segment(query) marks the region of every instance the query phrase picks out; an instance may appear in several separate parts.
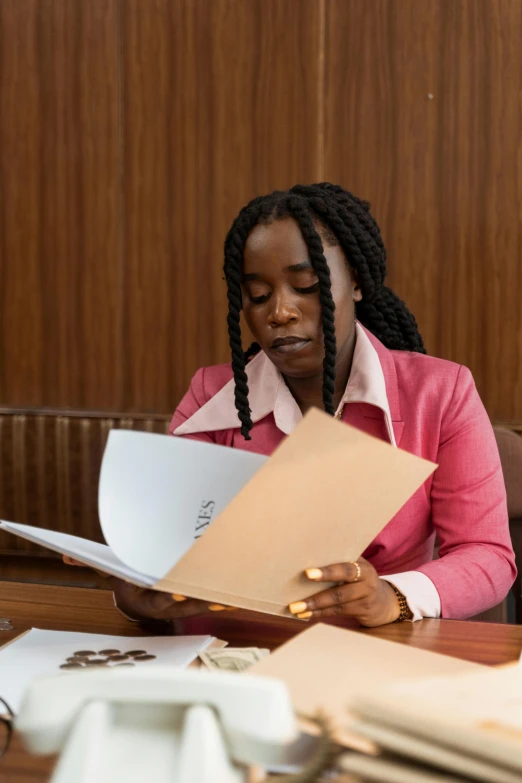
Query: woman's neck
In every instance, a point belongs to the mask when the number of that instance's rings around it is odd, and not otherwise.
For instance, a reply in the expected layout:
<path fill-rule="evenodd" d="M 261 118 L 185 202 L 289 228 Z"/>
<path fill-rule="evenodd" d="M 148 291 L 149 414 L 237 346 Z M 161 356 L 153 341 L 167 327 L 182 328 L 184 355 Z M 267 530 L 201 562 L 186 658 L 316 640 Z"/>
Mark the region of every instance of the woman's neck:
<path fill-rule="evenodd" d="M 304 378 L 299 378 L 284 376 L 285 381 L 304 416 L 311 407 L 324 408 L 322 391 L 323 381 L 323 372 L 318 375 Z M 355 334 L 346 349 L 338 353 L 336 364 L 336 372 L 333 399 L 334 411 L 339 406 L 346 389 L 351 370 L 355 345 Z"/>

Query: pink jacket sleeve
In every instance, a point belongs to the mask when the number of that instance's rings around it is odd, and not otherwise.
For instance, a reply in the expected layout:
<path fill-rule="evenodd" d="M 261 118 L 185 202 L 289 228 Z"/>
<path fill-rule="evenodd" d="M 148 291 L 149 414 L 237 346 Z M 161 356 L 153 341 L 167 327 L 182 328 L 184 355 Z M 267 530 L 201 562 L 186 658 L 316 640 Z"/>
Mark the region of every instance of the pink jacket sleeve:
<path fill-rule="evenodd" d="M 205 394 L 204 383 L 204 378 L 205 368 L 200 368 L 193 377 L 189 388 L 175 412 L 169 428 L 169 433 L 174 434 L 175 429 L 188 419 L 208 401 Z M 201 441 L 210 442 L 215 442 L 214 433 L 199 432 L 188 435 L 182 435 L 185 437 Z"/>
<path fill-rule="evenodd" d="M 499 455 L 493 430 L 468 369 L 461 366 L 450 403 L 442 421 L 437 462 L 439 466 L 434 475 L 431 493 L 433 523 L 439 539 L 439 558 L 416 569 L 430 578 L 437 588 L 441 601 L 442 617 L 458 619 L 472 616 L 501 602 L 506 596 L 516 576 L 515 560 L 509 531 L 505 489 Z"/>

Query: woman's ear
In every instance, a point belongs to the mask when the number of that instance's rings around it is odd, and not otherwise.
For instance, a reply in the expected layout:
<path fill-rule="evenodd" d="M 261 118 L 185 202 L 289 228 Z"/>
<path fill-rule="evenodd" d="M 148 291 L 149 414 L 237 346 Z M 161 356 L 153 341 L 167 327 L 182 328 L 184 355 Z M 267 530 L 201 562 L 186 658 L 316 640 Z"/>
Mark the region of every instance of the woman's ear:
<path fill-rule="evenodd" d="M 362 295 L 362 291 L 359 284 L 357 275 L 355 271 L 351 270 L 352 295 L 353 301 L 357 302 L 361 301 L 363 297 Z"/>

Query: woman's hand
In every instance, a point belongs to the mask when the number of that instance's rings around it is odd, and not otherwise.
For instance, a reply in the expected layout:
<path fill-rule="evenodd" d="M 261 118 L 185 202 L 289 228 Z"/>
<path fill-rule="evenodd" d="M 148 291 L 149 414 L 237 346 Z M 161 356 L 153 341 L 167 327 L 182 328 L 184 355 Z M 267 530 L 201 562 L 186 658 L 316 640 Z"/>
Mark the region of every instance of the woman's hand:
<path fill-rule="evenodd" d="M 223 610 L 231 608 L 194 599 L 188 599 L 182 596 L 138 587 L 115 577 L 111 577 L 101 572 L 95 571 L 103 577 L 114 594 L 116 605 L 128 618 L 141 621 L 172 621 L 184 618 Z M 85 564 L 64 555 L 63 562 L 69 565 L 85 567 Z"/>
<path fill-rule="evenodd" d="M 128 618 L 144 621 L 148 620 L 159 621 L 171 621 L 222 610 L 227 607 L 194 599 L 187 599 L 183 596 L 173 595 L 163 592 L 141 588 L 114 577 L 109 577 L 107 581 L 114 594 L 116 605 Z"/>
<path fill-rule="evenodd" d="M 301 619 L 313 619 L 332 616 L 342 616 L 355 618 L 364 626 L 372 627 L 394 622 L 400 615 L 399 601 L 391 585 L 384 580 L 379 578 L 374 568 L 368 561 L 361 558 L 355 563 L 342 563 L 319 568 L 311 568 L 305 572 L 308 579 L 318 582 L 335 582 L 337 585 L 317 593 L 308 599 L 291 604 L 289 608 L 292 613 Z"/>

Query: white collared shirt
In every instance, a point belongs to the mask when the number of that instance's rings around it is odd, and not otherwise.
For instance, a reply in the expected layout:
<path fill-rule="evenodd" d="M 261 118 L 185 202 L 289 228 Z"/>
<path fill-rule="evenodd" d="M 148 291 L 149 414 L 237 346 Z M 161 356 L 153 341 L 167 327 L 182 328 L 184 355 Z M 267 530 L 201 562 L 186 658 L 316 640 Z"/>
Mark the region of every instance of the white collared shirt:
<path fill-rule="evenodd" d="M 252 420 L 254 424 L 273 412 L 276 425 L 286 435 L 290 434 L 302 418 L 301 411 L 279 371 L 262 350 L 248 364 L 246 368 L 249 388 L 249 402 Z M 383 411 L 389 439 L 393 446 L 396 446 L 384 375 L 377 352 L 361 326 L 356 322 L 356 341 L 350 376 L 338 410 L 348 403 L 367 403 Z M 238 424 L 237 412 L 234 398 L 234 380 L 232 379 L 191 416 L 173 431 L 174 436 L 236 428 Z"/>

